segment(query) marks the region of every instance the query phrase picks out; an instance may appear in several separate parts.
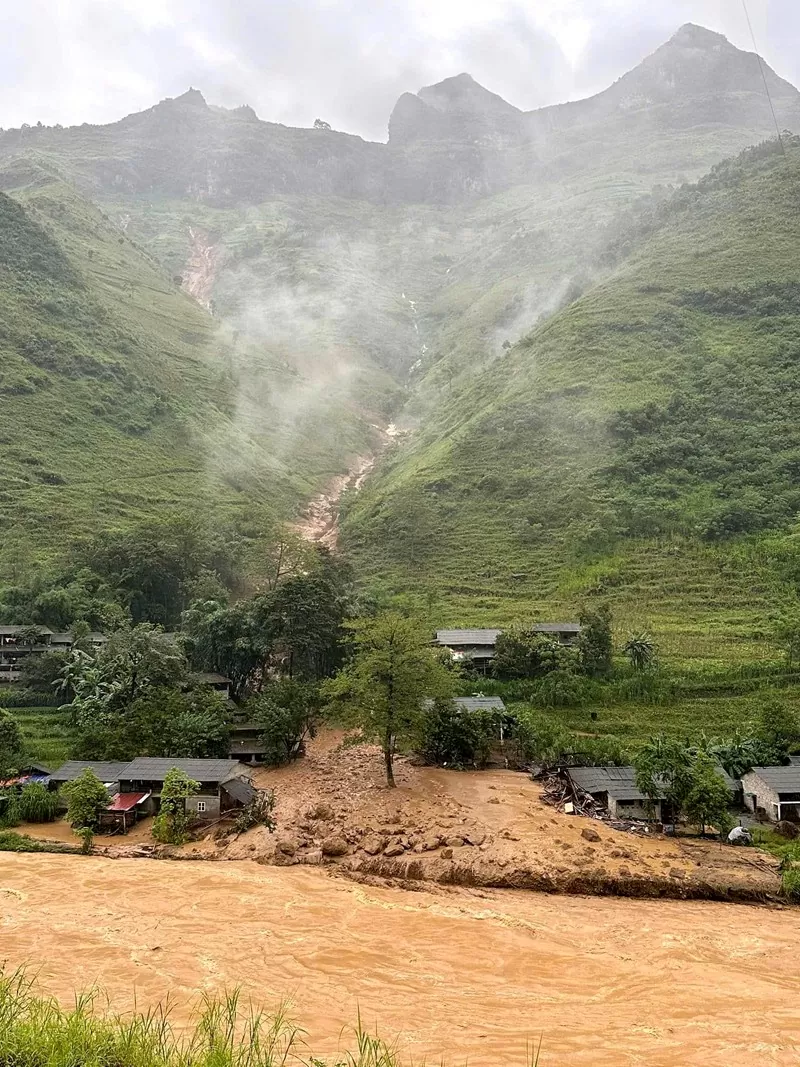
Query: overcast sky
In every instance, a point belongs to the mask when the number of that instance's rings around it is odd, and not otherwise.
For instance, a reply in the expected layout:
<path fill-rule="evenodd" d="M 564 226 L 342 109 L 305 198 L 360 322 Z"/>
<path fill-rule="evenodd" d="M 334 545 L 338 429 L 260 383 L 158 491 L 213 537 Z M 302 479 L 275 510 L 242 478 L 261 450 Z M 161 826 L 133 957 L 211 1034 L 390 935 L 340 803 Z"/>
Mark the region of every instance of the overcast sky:
<path fill-rule="evenodd" d="M 13 6 L 6 0 L 0 42 L 0 124 L 109 122 L 194 86 L 212 103 L 233 106 L 248 102 L 263 119 L 308 127 L 319 116 L 340 129 L 385 141 L 388 117 L 398 95 L 464 71 L 517 106 L 528 109 L 597 92 L 640 61 L 688 20 L 722 32 L 738 47 L 753 49 L 741 0 L 411 0 L 25 0 Z M 759 49 L 780 75 L 800 86 L 800 0 L 746 0 Z"/>

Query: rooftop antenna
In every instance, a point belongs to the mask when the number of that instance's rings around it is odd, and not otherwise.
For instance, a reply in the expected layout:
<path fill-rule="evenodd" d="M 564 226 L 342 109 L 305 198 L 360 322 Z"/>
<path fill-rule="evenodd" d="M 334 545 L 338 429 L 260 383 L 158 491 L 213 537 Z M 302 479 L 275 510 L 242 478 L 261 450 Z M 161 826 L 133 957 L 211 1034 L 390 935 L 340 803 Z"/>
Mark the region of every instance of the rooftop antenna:
<path fill-rule="evenodd" d="M 742 5 L 756 56 L 758 61 L 759 67 L 773 119 L 776 131 L 777 138 L 781 147 L 784 157 L 786 157 L 786 152 L 773 103 L 769 89 L 763 62 L 757 46 L 752 25 L 747 7 L 746 0 L 742 0 Z"/>

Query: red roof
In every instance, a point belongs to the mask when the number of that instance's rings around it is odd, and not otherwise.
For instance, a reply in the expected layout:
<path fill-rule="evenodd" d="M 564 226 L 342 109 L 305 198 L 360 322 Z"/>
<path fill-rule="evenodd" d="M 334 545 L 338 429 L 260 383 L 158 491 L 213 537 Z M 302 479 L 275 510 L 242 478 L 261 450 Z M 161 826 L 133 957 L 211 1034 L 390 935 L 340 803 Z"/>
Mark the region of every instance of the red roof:
<path fill-rule="evenodd" d="M 145 800 L 150 796 L 150 792 L 143 792 L 139 793 L 123 793 L 115 795 L 112 800 L 105 810 L 115 812 L 126 812 L 131 810 L 138 804 Z"/>

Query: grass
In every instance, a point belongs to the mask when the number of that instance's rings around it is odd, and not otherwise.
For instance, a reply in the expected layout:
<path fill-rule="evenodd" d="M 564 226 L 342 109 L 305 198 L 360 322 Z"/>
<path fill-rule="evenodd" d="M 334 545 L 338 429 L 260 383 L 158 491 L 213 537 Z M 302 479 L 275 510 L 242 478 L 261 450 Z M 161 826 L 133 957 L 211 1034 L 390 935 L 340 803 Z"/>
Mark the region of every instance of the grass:
<path fill-rule="evenodd" d="M 56 769 L 68 759 L 73 737 L 65 714 L 52 707 L 26 707 L 12 709 L 12 714 L 20 726 L 27 756 L 33 761 L 41 763 L 52 769 Z M 0 706 L 2 706 L 2 692 L 0 692 Z"/>
<path fill-rule="evenodd" d="M 0 1063 L 22 1067 L 73 1067 L 77 1064 L 99 1067 L 286 1067 L 289 1063 L 309 1067 L 398 1067 L 402 1062 L 396 1048 L 365 1031 L 359 1021 L 348 1048 L 331 1057 L 317 1057 L 307 1044 L 303 1031 L 291 1021 L 284 1006 L 269 1014 L 245 1003 L 235 991 L 218 998 L 203 996 L 190 1026 L 179 1030 L 171 1025 L 171 1003 L 161 1004 L 146 1012 L 135 1011 L 121 1016 L 104 1008 L 102 995 L 96 990 L 76 997 L 74 1006 L 65 1010 L 53 999 L 41 996 L 24 970 L 0 974 Z M 540 1047 L 535 1047 L 520 1062 L 532 1067 L 539 1061 Z"/>
<path fill-rule="evenodd" d="M 31 853 L 78 853 L 80 850 L 78 846 L 62 842 L 39 840 L 24 834 L 20 834 L 12 830 L 0 830 L 0 852 Z"/>

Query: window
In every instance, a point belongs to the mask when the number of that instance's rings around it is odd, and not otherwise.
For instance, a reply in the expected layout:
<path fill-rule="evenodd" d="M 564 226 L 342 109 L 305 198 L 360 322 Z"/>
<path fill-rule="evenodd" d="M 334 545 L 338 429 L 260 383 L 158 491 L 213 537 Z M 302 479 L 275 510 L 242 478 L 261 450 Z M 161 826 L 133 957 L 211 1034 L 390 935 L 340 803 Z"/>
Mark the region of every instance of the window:
<path fill-rule="evenodd" d="M 198 801 L 196 809 L 198 813 L 204 813 L 206 810 L 206 801 Z"/>

